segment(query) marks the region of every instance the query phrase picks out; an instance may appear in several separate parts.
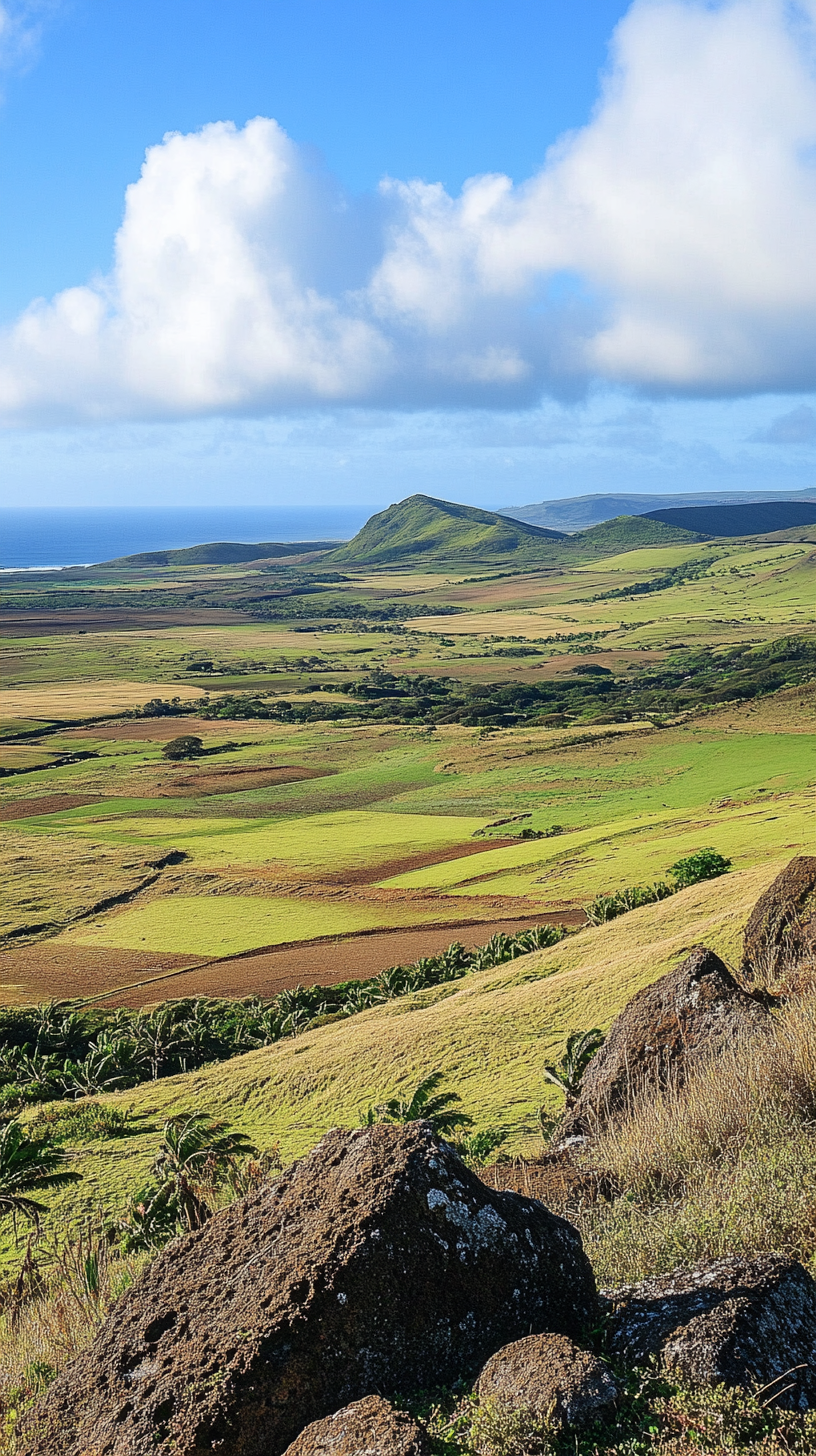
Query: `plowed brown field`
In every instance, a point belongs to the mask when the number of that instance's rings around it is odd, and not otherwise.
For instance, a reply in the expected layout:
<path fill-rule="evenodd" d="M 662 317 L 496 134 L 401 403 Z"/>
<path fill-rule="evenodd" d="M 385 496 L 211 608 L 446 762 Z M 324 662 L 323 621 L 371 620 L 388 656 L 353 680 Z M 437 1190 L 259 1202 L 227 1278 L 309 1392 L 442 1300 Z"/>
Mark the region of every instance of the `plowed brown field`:
<path fill-rule="evenodd" d="M 0 822 L 9 822 L 30 817 L 55 813 L 104 802 L 99 796 L 64 793 L 58 793 L 37 797 L 7 801 L 0 805 Z"/>
<path fill-rule="evenodd" d="M 99 995 L 107 1007 L 126 1006 L 135 1008 L 182 996 L 271 996 L 300 984 L 329 985 L 349 979 L 367 979 L 394 964 L 405 964 L 443 950 L 455 939 L 470 947 L 481 944 L 498 932 L 513 933 L 540 923 L 582 924 L 582 912 L 570 911 L 406 930 L 383 931 L 284 947 L 207 963 L 188 956 L 125 951 L 111 951 L 44 942 L 11 950 L 0 956 L 0 1004 L 15 1005 Z"/>

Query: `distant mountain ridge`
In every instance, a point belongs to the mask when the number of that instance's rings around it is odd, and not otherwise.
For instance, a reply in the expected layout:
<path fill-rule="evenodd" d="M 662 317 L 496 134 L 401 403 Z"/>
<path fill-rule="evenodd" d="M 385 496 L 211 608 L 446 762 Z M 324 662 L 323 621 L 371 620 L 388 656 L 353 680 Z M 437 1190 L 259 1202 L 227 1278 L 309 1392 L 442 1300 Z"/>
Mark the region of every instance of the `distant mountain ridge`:
<path fill-rule="evenodd" d="M 811 502 L 789 500 L 663 509 L 645 513 L 643 518 L 717 537 L 737 537 L 767 534 L 816 523 L 816 498 Z"/>
<path fill-rule="evenodd" d="M 335 541 L 312 541 L 308 542 L 270 542 L 252 543 L 214 542 L 183 548 L 137 553 L 97 564 L 102 566 L 141 567 L 150 567 L 207 564 L 227 564 L 294 556 L 308 553 L 330 551 L 339 544 Z"/>
<path fill-rule="evenodd" d="M 718 537 L 769 535 L 816 524 L 816 490 L 809 498 L 685 505 L 673 505 L 640 513 L 621 512 L 569 533 L 497 513 L 416 493 L 373 515 L 350 541 L 274 542 L 249 543 L 215 542 L 181 549 L 140 553 L 99 564 L 130 569 L 288 560 L 305 565 L 319 557 L 320 565 L 372 567 L 431 564 L 498 564 L 510 561 L 520 568 L 569 564 L 648 546 L 699 542 Z M 590 503 L 637 499 L 640 505 L 649 497 L 584 497 Z"/>
<path fill-rule="evenodd" d="M 816 502 L 816 488 L 797 492 L 776 492 L 772 491 L 746 492 L 729 491 L 688 493 L 675 495 L 626 493 L 614 494 L 590 494 L 514 507 L 503 508 L 501 515 L 569 533 L 582 530 L 615 517 L 649 515 L 654 512 L 685 507 L 698 507 L 788 501 Z"/>

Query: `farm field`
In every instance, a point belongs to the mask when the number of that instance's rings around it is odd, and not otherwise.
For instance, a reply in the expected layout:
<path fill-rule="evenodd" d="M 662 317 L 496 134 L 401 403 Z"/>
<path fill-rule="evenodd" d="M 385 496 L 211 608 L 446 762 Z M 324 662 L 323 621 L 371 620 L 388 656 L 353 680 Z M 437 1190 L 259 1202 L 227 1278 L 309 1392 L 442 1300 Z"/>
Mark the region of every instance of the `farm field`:
<path fill-rule="evenodd" d="M 814 845 L 816 678 L 816 549 L 808 541 L 729 540 L 642 547 L 567 561 L 559 542 L 551 564 L 360 568 L 196 567 L 64 573 L 5 583 L 8 670 L 1 697 L 0 858 L 6 877 L 2 931 L 14 966 L 0 976 L 0 1000 L 16 1001 L 27 984 L 46 994 L 50 945 L 55 994 L 104 995 L 127 981 L 126 958 L 146 956 L 168 972 L 181 960 L 296 946 L 370 933 L 429 933 L 442 949 L 451 924 L 577 916 L 596 895 L 663 878 L 678 857 L 710 843 L 743 872 Z M 200 756 L 170 763 L 162 750 L 180 732 L 201 738 Z M 718 670 L 735 673 L 732 699 Z"/>
<path fill-rule="evenodd" d="M 8 688 L 0 691 L 0 712 L 9 719 L 19 718 L 23 720 L 45 716 L 54 720 L 101 716 L 116 713 L 139 706 L 148 699 L 166 692 L 166 683 L 113 680 L 107 681 L 89 681 L 73 685 L 53 684 L 43 687 Z M 185 684 L 185 696 L 201 698 L 205 695 L 202 689 Z"/>
<path fill-rule="evenodd" d="M 87 988 L 92 986 L 91 999 L 105 1008 L 154 1006 L 159 998 L 272 996 L 303 984 L 329 986 L 340 980 L 365 980 L 395 966 L 439 953 L 455 940 L 470 948 L 484 943 L 496 934 L 512 934 L 543 922 L 567 923 L 578 927 L 585 921 L 581 912 L 548 914 L 536 911 L 518 916 L 518 905 L 511 904 L 509 916 L 484 919 L 469 905 L 452 903 L 450 922 L 405 929 L 377 929 L 361 933 L 329 936 L 222 957 L 205 957 L 140 950 L 116 950 L 79 945 L 74 937 L 66 936 L 3 952 L 1 963 L 5 979 L 2 984 L 3 1003 L 10 1006 L 32 1005 L 52 999 L 81 1001 Z M 490 915 L 489 907 L 480 914 Z"/>
<path fill-rule="evenodd" d="M 72 945 L 208 957 L 234 954 L 261 946 L 273 946 L 295 941 L 305 944 L 314 939 L 344 935 L 377 928 L 421 925 L 427 913 L 421 903 L 322 903 L 316 899 L 300 900 L 271 895 L 267 897 L 226 894 L 212 897 L 176 896 L 133 908 L 79 930 L 66 932 L 61 940 Z"/>
<path fill-rule="evenodd" d="M 484 819 L 450 815 L 382 813 L 349 810 L 326 814 L 317 813 L 291 822 L 234 817 L 190 818 L 185 822 L 157 813 L 151 818 L 128 813 L 127 804 L 118 809 L 114 800 L 101 818 L 98 806 L 67 811 L 60 815 L 26 821 L 28 829 L 44 825 L 48 833 L 55 819 L 71 832 L 105 842 L 139 844 L 171 842 L 197 867 L 257 867 L 298 878 L 333 878 L 388 861 L 419 856 L 436 848 L 450 848 L 466 840 L 485 825 Z M 149 806 L 161 810 L 165 806 L 154 800 Z"/>

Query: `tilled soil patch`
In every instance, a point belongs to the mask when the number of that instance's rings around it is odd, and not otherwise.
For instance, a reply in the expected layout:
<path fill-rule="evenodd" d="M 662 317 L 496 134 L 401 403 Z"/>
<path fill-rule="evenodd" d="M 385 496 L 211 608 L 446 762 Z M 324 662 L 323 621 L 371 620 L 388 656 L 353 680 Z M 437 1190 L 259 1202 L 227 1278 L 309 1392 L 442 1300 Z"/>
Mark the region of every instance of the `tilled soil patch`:
<path fill-rule="evenodd" d="M 202 769 L 187 776 L 176 777 L 170 780 L 163 778 L 154 784 L 144 786 L 146 796 L 151 796 L 154 790 L 157 797 L 163 798 L 206 797 L 212 795 L 241 793 L 326 776 L 320 771 L 297 765 L 274 765 L 267 768 L 262 766 L 231 769 Z"/>
<path fill-rule="evenodd" d="M 46 941 L 12 949 L 0 954 L 0 1005 L 19 1005 L 84 997 L 156 975 L 177 967 L 194 963 L 201 958 L 188 955 L 149 952 L 91 949 Z"/>
<path fill-rule="evenodd" d="M 0 822 L 9 822 L 31 817 L 61 812 L 80 807 L 104 803 L 104 799 L 96 795 L 88 795 L 64 793 L 58 793 L 39 797 L 7 801 L 0 805 Z"/>
<path fill-rule="evenodd" d="M 483 944 L 498 932 L 513 934 L 541 923 L 583 924 L 581 912 L 568 911 L 401 930 L 378 931 L 325 941 L 280 947 L 204 964 L 192 956 L 94 949 L 46 942 L 7 952 L 0 957 L 0 1004 L 15 1005 L 48 1000 L 98 995 L 124 988 L 101 1002 L 104 1006 L 137 1008 L 163 1000 L 189 996 L 238 997 L 253 995 L 268 997 L 299 985 L 331 985 L 339 981 L 369 978 L 395 964 L 406 964 L 444 950 L 455 939 L 470 947 Z M 168 976 L 188 963 L 192 969 Z"/>

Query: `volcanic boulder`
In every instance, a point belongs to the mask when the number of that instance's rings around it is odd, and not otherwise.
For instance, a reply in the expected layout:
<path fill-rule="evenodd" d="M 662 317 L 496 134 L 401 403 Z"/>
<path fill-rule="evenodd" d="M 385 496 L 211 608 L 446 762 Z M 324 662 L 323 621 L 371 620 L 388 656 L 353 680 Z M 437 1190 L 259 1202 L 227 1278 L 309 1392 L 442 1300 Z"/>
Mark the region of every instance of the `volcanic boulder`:
<path fill-rule="evenodd" d="M 791 861 L 760 897 L 751 914 L 745 931 L 742 970 L 745 976 L 773 980 L 793 970 L 801 960 L 813 960 L 816 949 L 816 857 L 798 856 Z"/>
<path fill-rule="evenodd" d="M 588 1137 L 627 1115 L 640 1098 L 670 1083 L 681 1086 L 689 1070 L 713 1058 L 725 1048 L 750 1038 L 771 1024 L 766 1006 L 740 988 L 719 957 L 700 945 L 677 967 L 635 995 L 613 1023 L 608 1036 L 584 1073 L 579 1097 L 557 1128 L 553 1140 L 554 1148 L 563 1147 L 571 1138 Z"/>
<path fill-rule="evenodd" d="M 567 1336 L 556 1334 L 536 1334 L 514 1342 L 504 1347 L 490 1358 L 480 1373 L 476 1391 L 481 1399 L 512 1410 L 525 1409 L 548 1418 L 555 1428 L 581 1427 L 599 1416 L 609 1413 L 619 1397 L 618 1387 L 608 1367 L 596 1356 L 580 1348 Z"/>
<path fill-rule="evenodd" d="M 430 1444 L 426 1432 L 408 1413 L 398 1410 L 381 1396 L 370 1396 L 309 1425 L 287 1449 L 285 1456 L 430 1456 Z"/>
<path fill-rule="evenodd" d="M 717 1384 L 770 1387 L 766 1392 L 767 1401 L 801 1409 L 816 1403 L 816 1283 L 799 1263 L 776 1253 L 750 1257 L 723 1258 L 613 1291 L 608 1296 L 612 1310 L 609 1332 L 609 1351 L 630 1364 L 643 1364 L 655 1355 L 668 1374 L 693 1384 Z"/>
<path fill-rule="evenodd" d="M 597 1314 L 594 1278 L 576 1229 L 533 1200 L 487 1188 L 425 1122 L 329 1132 L 309 1155 L 285 1171 L 280 1180 L 222 1211 L 199 1231 L 169 1245 L 118 1303 L 90 1348 L 68 1365 L 24 1423 L 20 1456 L 144 1456 L 145 1452 L 192 1456 L 214 1449 L 222 1456 L 278 1456 L 306 1425 L 374 1392 L 387 1396 L 454 1380 L 478 1368 L 492 1351 L 530 1331 L 552 1330 L 577 1335 Z"/>

